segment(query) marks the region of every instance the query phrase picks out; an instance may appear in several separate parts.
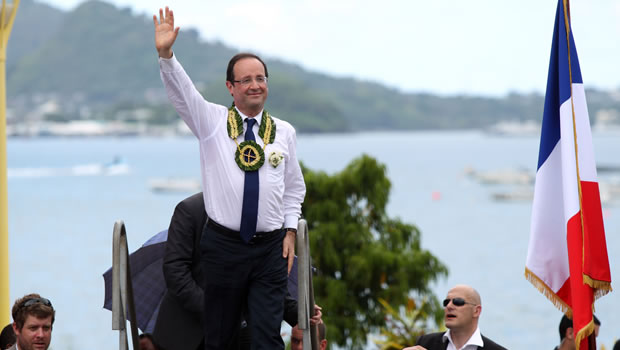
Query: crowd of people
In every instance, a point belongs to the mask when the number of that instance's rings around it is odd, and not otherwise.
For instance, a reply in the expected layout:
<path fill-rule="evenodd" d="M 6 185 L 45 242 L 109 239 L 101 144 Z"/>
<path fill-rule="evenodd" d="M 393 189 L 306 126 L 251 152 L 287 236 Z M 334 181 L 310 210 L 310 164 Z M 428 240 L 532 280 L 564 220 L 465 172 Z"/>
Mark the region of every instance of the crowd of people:
<path fill-rule="evenodd" d="M 420 336 L 414 346 L 404 348 L 403 350 L 501 350 L 506 349 L 481 334 L 478 324 L 482 310 L 481 297 L 475 289 L 466 285 L 457 285 L 450 289 L 443 303 L 446 332 L 431 333 Z M 0 334 L 0 350 L 47 350 L 50 344 L 55 316 L 55 311 L 50 300 L 34 293 L 23 296 L 16 300 L 12 308 L 13 322 L 5 326 Z M 559 326 L 560 343 L 554 350 L 575 350 L 575 345 L 572 320 L 563 314 Z M 328 348 L 327 336 L 327 328 L 321 317 L 314 317 L 312 322 L 316 327 L 317 349 L 324 350 Z M 163 350 L 167 349 L 157 343 L 152 334 L 142 333 L 139 337 L 139 350 Z M 290 342 L 290 350 L 303 350 L 304 332 L 295 324 L 291 329 Z M 226 349 L 251 349 L 249 338 L 247 341 L 236 341 L 234 347 L 230 346 Z M 594 315 L 595 329 L 594 333 L 597 337 L 602 322 Z M 178 346 L 170 349 L 186 348 L 181 338 L 175 336 Z M 614 345 L 613 350 L 620 350 L 620 339 Z M 237 338 L 249 337 L 249 334 L 241 335 L 242 332 L 237 332 Z"/>
<path fill-rule="evenodd" d="M 50 346 L 55 315 L 55 311 L 50 300 L 33 293 L 24 296 L 16 300 L 12 308 L 12 314 L 13 322 L 5 326 L 0 334 L 0 350 L 47 350 Z M 139 350 L 166 350 L 156 343 L 152 335 L 148 333 L 141 333 L 139 337 Z M 314 323 L 317 327 L 317 336 L 321 350 L 325 350 L 327 345 L 325 324 L 319 318 L 313 318 Z M 303 337 L 301 331 L 295 325 L 291 338 L 291 345 L 293 350 L 303 349 Z M 242 343 L 237 342 L 236 349 L 250 349 L 250 342 Z M 183 348 L 182 341 L 179 337 L 174 338 L 180 342 L 179 347 L 169 348 L 174 349 Z"/>

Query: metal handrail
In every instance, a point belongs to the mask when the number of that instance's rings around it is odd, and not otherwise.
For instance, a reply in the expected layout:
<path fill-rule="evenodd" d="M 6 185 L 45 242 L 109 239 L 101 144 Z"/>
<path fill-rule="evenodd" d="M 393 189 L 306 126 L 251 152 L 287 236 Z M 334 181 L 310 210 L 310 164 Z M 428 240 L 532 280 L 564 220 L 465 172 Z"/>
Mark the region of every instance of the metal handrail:
<path fill-rule="evenodd" d="M 126 311 L 128 311 L 132 335 L 132 344 L 134 350 L 139 349 L 139 338 L 138 334 L 131 276 L 127 240 L 125 226 L 122 220 L 115 221 L 113 232 L 113 252 L 112 275 L 112 330 L 119 330 L 119 350 L 128 350 L 128 343 L 126 327 Z"/>
<path fill-rule="evenodd" d="M 312 269 L 307 224 L 306 220 L 302 219 L 298 221 L 298 229 L 296 238 L 298 266 L 298 328 L 303 331 L 303 349 L 306 350 L 310 349 L 314 350 L 318 350 L 317 326 L 310 323 L 310 317 L 313 315 L 315 302 L 314 301 L 314 294 L 312 280 Z"/>

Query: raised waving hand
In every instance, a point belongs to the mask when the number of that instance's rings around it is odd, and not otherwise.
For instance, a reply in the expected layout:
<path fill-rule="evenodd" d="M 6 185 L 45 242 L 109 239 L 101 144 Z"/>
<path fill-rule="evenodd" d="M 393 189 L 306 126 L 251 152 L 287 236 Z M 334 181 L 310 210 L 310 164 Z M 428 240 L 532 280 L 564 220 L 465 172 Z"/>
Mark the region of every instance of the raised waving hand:
<path fill-rule="evenodd" d="M 174 16 L 173 11 L 166 6 L 165 11 L 160 8 L 159 11 L 159 20 L 156 15 L 153 15 L 153 19 L 155 30 L 155 46 L 161 58 L 171 58 L 173 54 L 172 47 L 176 39 L 180 29 L 180 27 L 174 27 Z"/>

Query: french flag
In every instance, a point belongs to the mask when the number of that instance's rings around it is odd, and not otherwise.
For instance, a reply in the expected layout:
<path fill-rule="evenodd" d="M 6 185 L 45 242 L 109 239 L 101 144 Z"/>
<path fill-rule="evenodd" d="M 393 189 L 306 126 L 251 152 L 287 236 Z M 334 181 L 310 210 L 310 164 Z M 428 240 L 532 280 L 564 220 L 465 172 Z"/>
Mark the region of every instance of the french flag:
<path fill-rule="evenodd" d="M 534 196 L 530 237 L 525 272 L 526 278 L 531 282 L 561 310 L 572 317 L 577 349 L 588 349 L 588 337 L 593 331 L 592 311 L 594 300 L 611 290 L 611 277 L 607 252 L 597 176 L 585 93 L 575 45 L 572 34 L 567 0 L 559 0 L 556 15 L 547 85 Z"/>

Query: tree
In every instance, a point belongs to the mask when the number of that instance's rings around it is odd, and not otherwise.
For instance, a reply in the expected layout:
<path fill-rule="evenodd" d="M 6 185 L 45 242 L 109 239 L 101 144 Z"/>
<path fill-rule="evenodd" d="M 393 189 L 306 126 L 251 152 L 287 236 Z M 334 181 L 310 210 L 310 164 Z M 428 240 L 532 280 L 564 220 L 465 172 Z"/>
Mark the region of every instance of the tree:
<path fill-rule="evenodd" d="M 374 340 L 375 344 L 379 345 L 381 350 L 400 350 L 416 343 L 418 337 L 428 332 L 438 330 L 444 330 L 441 317 L 435 311 L 439 310 L 439 305 L 433 305 L 424 300 L 417 301 L 411 298 L 408 302 L 406 307 L 395 309 L 384 300 L 378 299 L 387 313 L 384 327 L 381 327 L 381 338 Z"/>
<path fill-rule="evenodd" d="M 303 212 L 308 223 L 312 261 L 317 270 L 314 280 L 315 301 L 323 307 L 324 318 L 328 329 L 328 340 L 346 348 L 361 349 L 366 344 L 367 334 L 378 331 L 385 323 L 386 311 L 380 306 L 379 298 L 384 299 L 396 308 L 406 305 L 412 295 L 430 299 L 429 305 L 439 305 L 428 284 L 447 274 L 447 269 L 435 256 L 420 247 L 420 232 L 415 226 L 387 216 L 386 210 L 391 184 L 386 175 L 385 167 L 369 156 L 363 155 L 353 161 L 341 172 L 330 176 L 323 172 L 312 171 L 302 166 L 307 189 Z"/>

